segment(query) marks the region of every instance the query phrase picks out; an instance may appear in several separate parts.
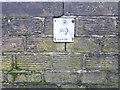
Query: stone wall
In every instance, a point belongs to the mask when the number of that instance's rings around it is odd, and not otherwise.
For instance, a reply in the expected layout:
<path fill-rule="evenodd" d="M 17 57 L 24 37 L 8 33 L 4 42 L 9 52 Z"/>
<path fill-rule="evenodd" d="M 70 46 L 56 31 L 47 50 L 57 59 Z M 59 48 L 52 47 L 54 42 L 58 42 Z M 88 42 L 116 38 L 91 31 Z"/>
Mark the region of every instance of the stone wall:
<path fill-rule="evenodd" d="M 14 3 L 8 2 L 2 4 L 2 10 L 3 14 L 2 19 L 2 65 L 3 77 L 0 81 L 3 81 L 3 86 L 8 87 L 35 87 L 44 87 L 77 88 L 82 88 L 105 87 L 109 88 L 114 87 L 118 87 L 118 55 L 118 32 L 117 28 L 118 16 L 118 2 L 105 2 L 101 3 L 97 2 L 40 2 L 34 3 L 30 2 L 26 3 L 18 2 Z M 63 17 L 69 17 L 74 15 L 75 19 L 75 37 L 73 43 L 57 43 L 53 42 L 53 19 Z"/>

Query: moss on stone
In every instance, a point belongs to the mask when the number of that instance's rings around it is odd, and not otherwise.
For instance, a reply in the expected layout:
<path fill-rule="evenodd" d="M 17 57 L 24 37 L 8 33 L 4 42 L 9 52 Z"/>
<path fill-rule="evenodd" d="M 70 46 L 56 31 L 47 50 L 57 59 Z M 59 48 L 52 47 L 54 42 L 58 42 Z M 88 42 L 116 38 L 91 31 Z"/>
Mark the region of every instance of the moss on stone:
<path fill-rule="evenodd" d="M 12 75 L 12 82 L 14 83 L 18 75 L 18 73 L 12 72 L 12 71 L 8 73 L 11 75 Z"/>
<path fill-rule="evenodd" d="M 40 52 L 47 51 L 47 52 L 54 51 L 65 51 L 65 43 L 54 43 L 52 38 L 45 37 L 43 38 L 29 38 L 28 42 L 34 41 L 34 43 L 31 43 L 37 48 L 32 51 L 36 52 Z M 29 47 L 29 46 L 30 45 L 26 46 Z M 32 49 L 31 48 L 31 50 L 32 50 Z"/>
<path fill-rule="evenodd" d="M 100 50 L 100 46 L 98 45 L 94 42 L 94 38 L 82 37 L 80 38 L 74 38 L 74 42 L 72 43 L 67 43 L 67 44 L 66 48 L 67 46 L 67 51 L 70 52 L 90 52 L 99 51 Z"/>

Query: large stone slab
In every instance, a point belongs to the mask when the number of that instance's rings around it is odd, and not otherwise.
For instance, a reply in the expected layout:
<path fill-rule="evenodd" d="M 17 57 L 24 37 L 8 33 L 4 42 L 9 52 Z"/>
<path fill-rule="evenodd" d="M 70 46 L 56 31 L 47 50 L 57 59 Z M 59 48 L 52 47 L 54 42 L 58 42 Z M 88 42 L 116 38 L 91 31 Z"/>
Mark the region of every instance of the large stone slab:
<path fill-rule="evenodd" d="M 101 50 L 101 46 L 100 48 L 99 41 L 100 39 L 99 38 L 91 37 L 77 37 L 75 38 L 74 39 L 74 43 L 67 43 L 66 48 L 67 51 L 70 52 L 100 52 Z"/>
<path fill-rule="evenodd" d="M 12 17 L 10 20 L 8 17 L 4 17 L 3 19 L 2 17 L 2 32 L 3 36 L 9 35 L 10 37 L 10 35 L 13 36 L 26 35 L 30 34 L 28 35 L 33 35 L 38 36 L 42 34 L 43 34 L 44 22 L 44 18 L 39 17 L 35 18 L 36 17 L 32 18 L 28 17 L 27 18 L 23 17 Z"/>
<path fill-rule="evenodd" d="M 64 14 L 67 15 L 88 15 L 86 16 L 93 15 L 117 15 L 118 13 L 118 3 L 116 2 L 65 2 L 64 7 Z"/>
<path fill-rule="evenodd" d="M 27 44 L 27 51 L 30 52 L 44 52 L 47 51 L 45 52 L 59 51 L 65 51 L 65 43 L 54 43 L 52 38 L 44 37 L 40 37 L 36 38 L 30 37 L 29 39 L 28 37 Z"/>
<path fill-rule="evenodd" d="M 52 58 L 53 65 L 53 69 L 59 71 L 76 71 L 81 69 L 82 67 L 82 61 L 83 55 L 81 54 L 54 54 Z"/>
<path fill-rule="evenodd" d="M 2 65 L 1 68 L 2 66 L 2 70 L 10 70 L 12 67 L 11 62 L 12 64 L 11 60 L 11 56 L 9 55 L 6 55 L 2 56 L 2 61 L 0 61 L 0 65 Z"/>
<path fill-rule="evenodd" d="M 51 65 L 52 67 L 51 62 L 50 56 L 46 55 L 38 54 L 34 54 L 36 55 L 18 55 L 17 58 L 17 66 L 23 70 L 31 70 L 32 71 L 33 70 L 38 71 L 47 70 L 51 69 Z"/>
<path fill-rule="evenodd" d="M 2 4 L 2 11 L 3 15 L 8 16 L 60 16 L 63 12 L 63 3 L 61 2 L 5 2 L 3 3 Z"/>
<path fill-rule="evenodd" d="M 15 83 L 13 82 L 18 83 L 24 84 L 27 83 L 35 83 L 36 84 L 41 81 L 41 75 L 39 74 L 33 73 L 35 74 L 20 74 L 16 72 L 10 72 L 7 76 L 9 82 Z M 15 76 L 16 74 L 16 78 Z"/>
<path fill-rule="evenodd" d="M 101 16 L 78 16 L 80 17 L 76 18 L 76 36 L 83 35 L 109 35 L 116 34 L 117 30 L 116 28 L 117 22 L 117 21 L 116 17 Z"/>
<path fill-rule="evenodd" d="M 45 75 L 46 82 L 48 82 L 55 83 L 59 85 L 59 84 L 62 85 L 60 84 L 71 83 L 76 83 L 77 79 L 78 79 L 78 75 L 76 74 L 72 74 L 64 72 L 47 72 Z"/>
<path fill-rule="evenodd" d="M 104 72 L 86 72 L 85 74 L 84 72 L 81 80 L 82 80 L 82 83 L 87 83 L 98 84 L 102 84 L 104 82 L 106 75 Z"/>
<path fill-rule="evenodd" d="M 102 40 L 104 41 L 103 51 L 107 53 L 113 53 L 117 54 L 119 51 L 118 47 L 119 49 L 119 43 L 118 36 L 111 37 L 109 36 L 104 36 L 106 37 Z"/>
<path fill-rule="evenodd" d="M 118 66 L 118 56 L 117 55 L 107 54 L 88 54 L 90 55 L 86 55 L 84 59 L 84 66 L 86 70 L 115 70 L 113 71 L 117 70 Z"/>
<path fill-rule="evenodd" d="M 2 46 L 2 52 L 20 52 L 24 51 L 23 40 L 23 38 L 17 37 L 3 37 Z"/>

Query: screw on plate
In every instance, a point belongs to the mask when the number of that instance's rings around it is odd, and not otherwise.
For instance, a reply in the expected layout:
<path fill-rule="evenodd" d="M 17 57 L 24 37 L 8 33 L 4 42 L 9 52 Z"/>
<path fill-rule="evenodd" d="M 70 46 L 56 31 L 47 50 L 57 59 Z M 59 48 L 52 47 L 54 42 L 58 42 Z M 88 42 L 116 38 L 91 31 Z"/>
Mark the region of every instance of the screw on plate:
<path fill-rule="evenodd" d="M 63 20 L 63 23 L 66 24 L 68 22 L 65 20 Z"/>
<path fill-rule="evenodd" d="M 72 23 L 74 23 L 74 20 L 72 20 Z"/>

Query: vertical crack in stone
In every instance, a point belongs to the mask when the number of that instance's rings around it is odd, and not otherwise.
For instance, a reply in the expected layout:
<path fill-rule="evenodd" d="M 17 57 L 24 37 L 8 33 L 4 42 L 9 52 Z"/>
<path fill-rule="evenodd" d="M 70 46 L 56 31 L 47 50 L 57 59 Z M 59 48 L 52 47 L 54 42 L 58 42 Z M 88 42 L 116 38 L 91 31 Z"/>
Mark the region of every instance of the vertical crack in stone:
<path fill-rule="evenodd" d="M 65 41 L 65 51 L 67 51 L 67 43 Z"/>

